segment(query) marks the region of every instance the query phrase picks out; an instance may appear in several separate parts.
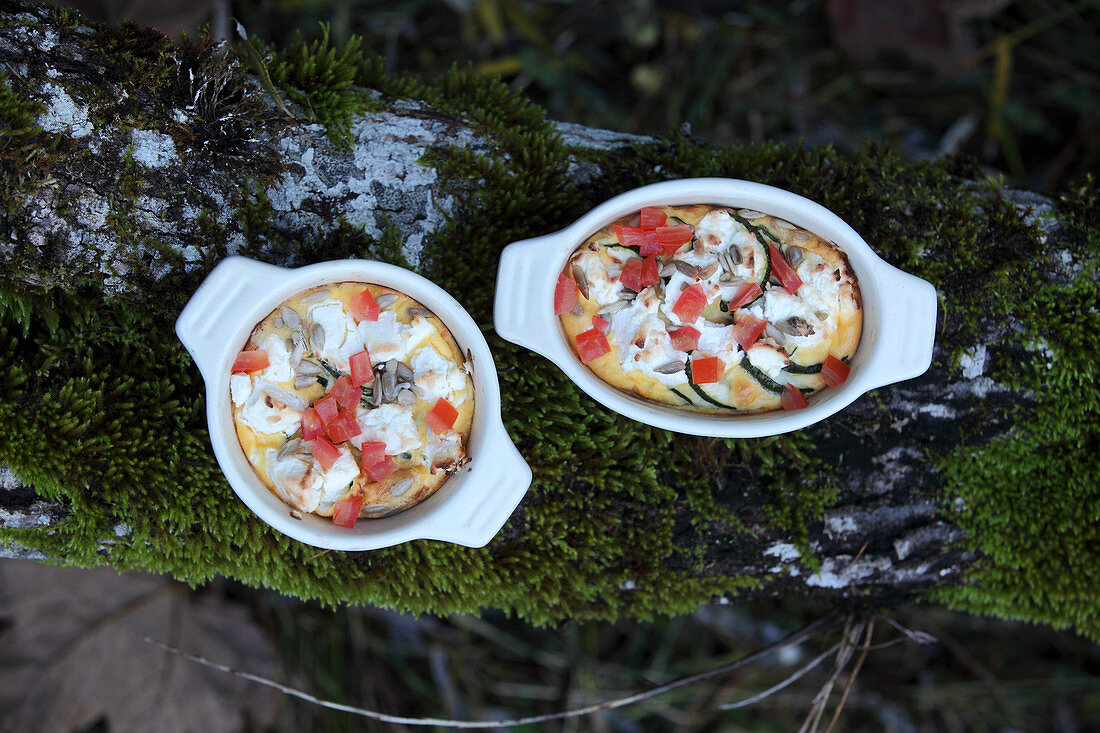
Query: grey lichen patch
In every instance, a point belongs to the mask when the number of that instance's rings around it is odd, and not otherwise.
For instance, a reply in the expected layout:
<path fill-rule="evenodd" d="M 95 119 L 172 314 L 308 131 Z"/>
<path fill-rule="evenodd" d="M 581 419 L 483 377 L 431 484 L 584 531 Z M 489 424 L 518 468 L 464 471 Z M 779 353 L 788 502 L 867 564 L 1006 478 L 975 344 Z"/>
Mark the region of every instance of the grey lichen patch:
<path fill-rule="evenodd" d="M 74 138 L 81 138 L 91 134 L 94 129 L 90 120 L 87 107 L 78 103 L 58 84 L 49 82 L 44 85 L 42 90 L 47 100 L 47 110 L 38 118 L 37 123 L 47 132 L 69 135 Z"/>
<path fill-rule="evenodd" d="M 372 237 L 380 237 L 388 224 L 396 225 L 404 242 L 402 255 L 414 266 L 421 261 L 424 238 L 441 227 L 454 202 L 437 192 L 438 174 L 434 168 L 420 163 L 429 149 L 442 143 L 458 147 L 473 147 L 478 142 L 470 130 L 437 119 L 378 112 L 357 118 L 351 128 L 354 142 L 352 155 L 333 144 L 321 125 L 307 125 L 294 129 L 276 143 L 288 166 L 280 181 L 265 192 L 278 219 L 290 230 L 311 230 L 319 234 L 339 219 Z"/>
<path fill-rule="evenodd" d="M 178 161 L 175 142 L 169 135 L 147 130 L 134 129 L 132 132 L 130 154 L 133 160 L 149 168 L 164 168 Z"/>

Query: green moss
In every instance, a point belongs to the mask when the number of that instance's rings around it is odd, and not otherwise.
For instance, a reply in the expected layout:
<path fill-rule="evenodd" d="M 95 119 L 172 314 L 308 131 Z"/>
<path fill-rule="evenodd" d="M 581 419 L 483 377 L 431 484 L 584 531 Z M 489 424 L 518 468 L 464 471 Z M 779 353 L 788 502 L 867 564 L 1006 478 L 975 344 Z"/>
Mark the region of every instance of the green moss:
<path fill-rule="evenodd" d="M 54 154 L 55 143 L 36 122 L 37 117 L 45 111 L 45 106 L 28 96 L 26 83 L 23 79 L 0 72 L 0 215 L 4 221 L 6 231 L 12 231 L 13 223 L 7 219 L 15 214 L 24 195 L 49 180 L 48 167 Z"/>
<path fill-rule="evenodd" d="M 932 281 L 943 295 L 939 341 L 947 356 L 935 366 L 950 369 L 988 319 L 1021 318 L 1034 339 L 1041 334 L 1059 355 L 1081 347 L 1072 334 L 1095 328 L 1090 278 L 1062 292 L 1038 287 L 1036 231 L 1022 222 L 998 185 L 964 159 L 911 165 L 878 148 L 859 155 L 779 145 L 719 148 L 678 136 L 623 151 L 598 152 L 568 148 L 540 109 L 467 69 L 454 69 L 435 81 L 383 73 L 382 60 L 365 57 L 355 41 L 338 53 L 325 40 L 270 51 L 271 80 L 346 144 L 354 114 L 400 99 L 415 100 L 466 123 L 487 142 L 488 155 L 456 147 L 435 149 L 426 158 L 458 205 L 445 227 L 429 237 L 420 270 L 457 297 L 486 330 L 501 376 L 504 423 L 536 475 L 526 500 L 498 537 L 482 550 L 422 541 L 371 553 L 318 552 L 269 531 L 234 498 L 214 461 L 206 438 L 201 379 L 173 335 L 172 320 L 203 273 L 224 256 L 227 231 L 243 232 L 246 254 L 298 264 L 341 257 L 369 257 L 402 263 L 400 233 L 392 224 L 376 239 L 345 222 L 326 236 L 306 238 L 275 226 L 262 180 L 244 181 L 230 204 L 234 220 L 226 226 L 206 202 L 190 235 L 203 257 L 200 270 L 186 273 L 179 262 L 143 294 L 122 302 L 83 282 L 47 294 L 13 282 L 0 291 L 0 365 L 11 377 L 0 385 L 0 459 L 43 494 L 71 506 L 72 516 L 52 529 L 0 533 L 75 563 L 163 570 L 196 584 L 219 574 L 330 603 L 363 602 L 420 612 L 451 613 L 493 606 L 538 622 L 679 613 L 718 595 L 757 587 L 764 580 L 714 571 L 708 532 L 736 533 L 751 548 L 749 528 L 795 540 L 808 558 L 807 536 L 837 498 L 839 456 L 821 456 L 812 431 L 750 442 L 688 438 L 634 423 L 597 405 L 546 361 L 490 333 L 493 275 L 501 249 L 512 241 L 557 230 L 612 194 L 658 179 L 710 175 L 753 179 L 801 193 L 839 213 L 890 262 Z M 1021 386 L 1036 389 L 1037 403 L 1012 416 L 1025 440 L 980 443 L 982 421 L 999 415 L 979 413 L 960 424 L 968 445 L 939 462 L 948 482 L 944 501 L 963 496 L 968 543 L 987 557 L 967 586 L 938 593 L 955 606 L 1073 625 L 1096 634 L 1086 609 L 1096 590 L 1087 545 L 1097 538 L 1069 521 L 1094 490 L 1086 481 L 1096 462 L 1057 460 L 1096 446 L 1091 398 L 1066 411 L 1066 402 L 1096 377 L 1081 354 L 1046 368 L 1036 363 L 1019 370 Z M 182 51 L 175 76 L 158 74 L 162 46 L 130 31 L 114 51 L 126 80 L 150 75 L 161 87 L 161 110 L 182 99 L 181 68 L 221 74 L 227 89 L 243 89 L 235 67 L 203 67 Z M 1066 224 L 1095 233 L 1096 186 L 1090 181 L 1062 205 Z M 713 477 L 723 465 L 731 484 L 761 493 L 765 525 L 733 513 L 741 498 L 724 496 Z M 216 122 L 245 97 L 212 98 L 202 127 L 185 132 L 233 146 L 239 138 Z M 112 222 L 128 244 L 157 249 L 122 212 Z M 602 170 L 591 183 L 579 185 L 569 170 L 578 159 Z M 1004 465 L 1024 466 L 1025 491 L 1012 494 Z M 1060 507 L 1044 525 L 1033 520 L 1040 496 Z M 123 522 L 131 534 L 104 548 L 95 543 Z M 278 131 L 279 119 L 255 115 L 249 125 Z M 1069 579 L 1047 579 L 1059 562 L 1070 568 Z M 1096 242 L 1082 234 L 1079 251 L 1095 254 Z"/>

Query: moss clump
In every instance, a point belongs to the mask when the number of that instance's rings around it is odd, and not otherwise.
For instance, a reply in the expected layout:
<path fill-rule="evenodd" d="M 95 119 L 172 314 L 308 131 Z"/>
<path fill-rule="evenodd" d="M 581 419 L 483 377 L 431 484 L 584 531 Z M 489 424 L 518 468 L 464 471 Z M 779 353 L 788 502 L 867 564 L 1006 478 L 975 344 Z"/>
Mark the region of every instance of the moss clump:
<path fill-rule="evenodd" d="M 45 110 L 45 106 L 29 97 L 25 81 L 0 71 L 0 216 L 4 219 L 5 229 L 10 232 L 15 224 L 8 219 L 15 216 L 22 197 L 37 186 L 49 180 L 48 169 L 55 145 L 51 137 L 45 134 L 36 120 Z"/>

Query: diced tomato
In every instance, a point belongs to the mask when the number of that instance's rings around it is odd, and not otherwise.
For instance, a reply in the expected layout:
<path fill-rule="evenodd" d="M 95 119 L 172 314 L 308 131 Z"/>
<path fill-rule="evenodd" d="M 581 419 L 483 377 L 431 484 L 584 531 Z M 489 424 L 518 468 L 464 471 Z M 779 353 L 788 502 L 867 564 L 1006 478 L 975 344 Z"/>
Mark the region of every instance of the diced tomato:
<path fill-rule="evenodd" d="M 630 258 L 624 265 L 619 277 L 619 282 L 624 286 L 636 292 L 641 291 L 642 270 L 643 260 L 635 258 Z"/>
<path fill-rule="evenodd" d="M 322 424 L 326 425 L 337 416 L 339 409 L 336 397 L 332 393 L 315 402 L 313 406 L 321 420 Z"/>
<path fill-rule="evenodd" d="M 349 311 L 357 321 L 377 321 L 379 313 L 379 306 L 369 289 L 365 289 L 352 295 L 348 302 Z"/>
<path fill-rule="evenodd" d="M 683 291 L 672 308 L 672 312 L 683 323 L 692 323 L 699 318 L 707 302 L 703 289 L 699 284 L 693 284 Z"/>
<path fill-rule="evenodd" d="M 604 332 L 594 329 L 577 334 L 576 341 L 576 348 L 581 361 L 586 364 L 610 352 L 610 345 Z"/>
<path fill-rule="evenodd" d="M 333 515 L 332 520 L 335 525 L 350 528 L 354 527 L 358 518 L 363 499 L 362 495 L 350 495 L 342 498 L 336 502 L 333 508 Z"/>
<path fill-rule="evenodd" d="M 639 227 L 660 227 L 665 225 L 667 221 L 667 214 L 659 208 L 651 207 L 644 207 L 640 210 L 639 221 Z"/>
<path fill-rule="evenodd" d="M 742 312 L 736 319 L 734 324 L 733 333 L 734 338 L 746 352 L 759 339 L 766 327 L 767 323 L 764 319 L 757 318 L 749 313 Z"/>
<path fill-rule="evenodd" d="M 554 311 L 555 315 L 561 315 L 570 311 L 578 304 L 578 289 L 575 281 L 564 274 L 559 274 L 555 289 L 554 302 Z"/>
<path fill-rule="evenodd" d="M 685 326 L 669 332 L 672 342 L 673 348 L 682 351 L 689 351 L 697 348 L 699 338 L 701 334 L 700 331 L 691 326 Z"/>
<path fill-rule="evenodd" d="M 620 244 L 630 247 L 638 247 L 640 252 L 643 256 L 660 253 L 661 249 L 655 230 L 650 227 L 631 227 L 615 224 L 611 226 L 615 232 Z"/>
<path fill-rule="evenodd" d="M 826 383 L 830 387 L 835 387 L 846 381 L 850 371 L 850 367 L 845 363 L 830 354 L 825 360 L 820 373 Z"/>
<path fill-rule="evenodd" d="M 425 416 L 425 422 L 438 436 L 451 428 L 458 416 L 458 411 L 445 398 L 439 398 L 431 410 Z"/>
<path fill-rule="evenodd" d="M 802 284 L 800 277 L 783 256 L 775 245 L 769 243 L 769 249 L 771 260 L 773 274 L 778 278 L 783 288 L 793 295 L 798 289 Z"/>
<path fill-rule="evenodd" d="M 691 241 L 694 235 L 692 227 L 688 225 L 677 225 L 672 227 L 663 226 L 656 229 L 658 244 L 662 252 L 666 254 L 672 254 L 677 250 L 685 243 Z"/>
<path fill-rule="evenodd" d="M 757 283 L 750 283 L 746 282 L 741 285 L 730 300 L 728 306 L 730 310 L 735 309 L 752 302 L 763 293 L 761 286 Z"/>
<path fill-rule="evenodd" d="M 364 441 L 361 446 L 361 464 L 364 470 L 380 461 L 382 461 L 385 455 L 385 443 L 376 441 Z"/>
<path fill-rule="evenodd" d="M 381 481 L 390 476 L 397 468 L 391 456 L 385 455 L 383 459 L 365 469 L 372 481 L 376 482 Z"/>
<path fill-rule="evenodd" d="M 725 366 L 717 356 L 691 360 L 691 375 L 693 384 L 701 384 L 717 382 L 719 378 L 724 372 Z"/>
<path fill-rule="evenodd" d="M 592 319 L 592 325 L 593 329 L 606 333 L 610 325 L 608 321 L 597 315 L 594 315 Z"/>
<path fill-rule="evenodd" d="M 788 383 L 785 387 L 781 397 L 781 407 L 785 410 L 792 410 L 803 409 L 809 405 L 808 401 L 799 389 Z"/>
<path fill-rule="evenodd" d="M 309 441 L 321 436 L 324 434 L 324 426 L 319 415 L 313 407 L 308 407 L 303 413 L 301 422 L 303 434 L 303 440 Z"/>
<path fill-rule="evenodd" d="M 340 451 L 331 443 L 323 437 L 319 437 L 314 441 L 313 456 L 321 466 L 323 470 L 327 470 L 340 458 Z"/>
<path fill-rule="evenodd" d="M 261 370 L 267 368 L 270 362 L 266 351 L 262 350 L 251 350 L 249 351 L 242 351 L 236 355 L 231 370 L 233 372 L 249 372 Z"/>
<path fill-rule="evenodd" d="M 338 444 L 346 441 L 360 433 L 361 429 L 351 412 L 342 411 L 338 415 L 325 426 L 326 433 L 333 442 Z"/>
<path fill-rule="evenodd" d="M 362 395 L 362 389 L 355 385 L 352 377 L 345 375 L 341 375 L 336 381 L 331 389 L 331 393 L 336 399 L 339 406 L 348 409 L 353 409 L 358 406 L 359 400 Z"/>
<path fill-rule="evenodd" d="M 364 384 L 371 382 L 374 378 L 369 352 L 366 349 L 353 355 L 349 359 L 351 378 L 352 382 L 356 387 L 360 387 Z"/>
<path fill-rule="evenodd" d="M 648 287 L 656 284 L 660 282 L 659 269 L 655 256 L 651 255 L 644 258 L 641 269 L 640 276 L 640 284 L 642 288 Z"/>

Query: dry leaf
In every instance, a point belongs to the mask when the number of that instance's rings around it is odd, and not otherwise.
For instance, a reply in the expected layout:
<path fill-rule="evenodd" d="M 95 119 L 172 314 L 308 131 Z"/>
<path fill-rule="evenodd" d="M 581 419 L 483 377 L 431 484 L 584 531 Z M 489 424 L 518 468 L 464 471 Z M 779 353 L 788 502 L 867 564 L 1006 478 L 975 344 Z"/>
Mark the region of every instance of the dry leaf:
<path fill-rule="evenodd" d="M 64 732 L 81 730 L 101 720 L 112 733 L 135 731 L 223 733 L 273 725 L 278 701 L 274 691 L 176 657 L 142 640 L 147 635 L 227 665 L 269 677 L 274 676 L 274 647 L 241 606 L 193 593 L 179 583 L 144 574 L 121 574 L 109 569 L 58 568 L 27 560 L 0 561 L 0 731 L 26 733 L 35 731 Z"/>

